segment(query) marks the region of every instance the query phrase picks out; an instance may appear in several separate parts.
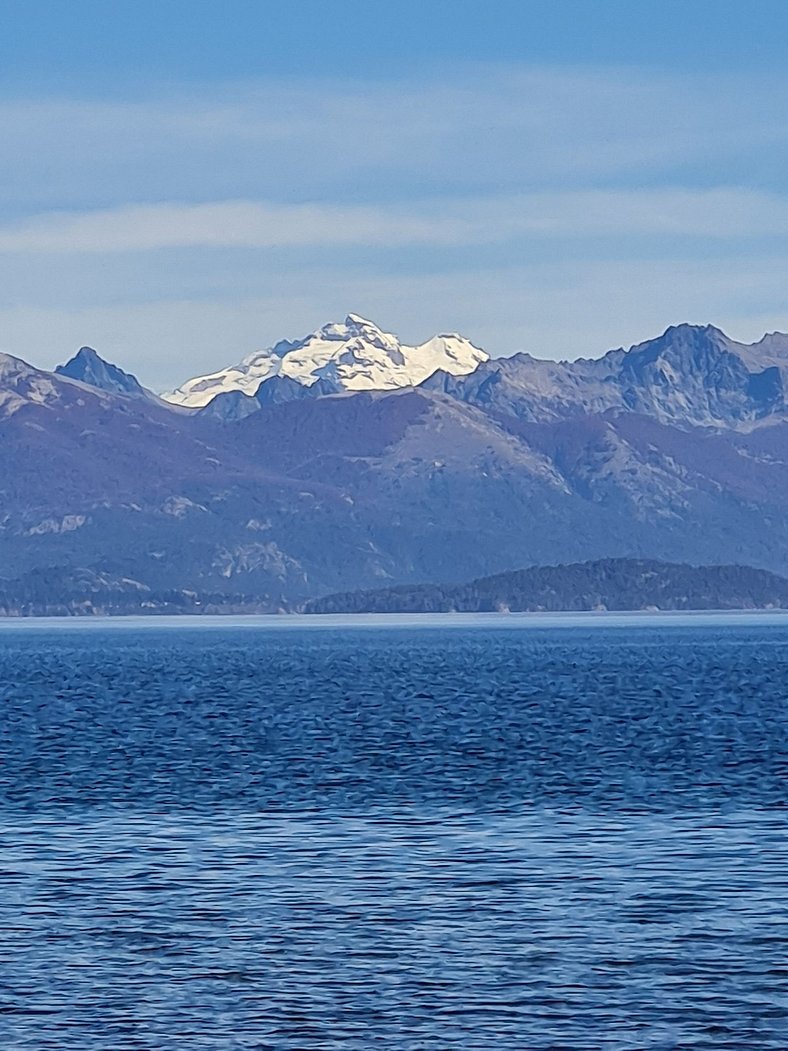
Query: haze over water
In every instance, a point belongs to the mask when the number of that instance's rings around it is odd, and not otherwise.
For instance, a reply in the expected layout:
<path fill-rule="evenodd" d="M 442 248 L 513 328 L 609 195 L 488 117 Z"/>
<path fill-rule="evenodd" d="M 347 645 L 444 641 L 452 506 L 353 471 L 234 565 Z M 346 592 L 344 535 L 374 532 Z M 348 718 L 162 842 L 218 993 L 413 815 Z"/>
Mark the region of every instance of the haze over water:
<path fill-rule="evenodd" d="M 76 625 L 0 628 L 0 1008 L 0 1045 L 52 1049 L 464 1049 L 785 1048 L 788 1044 L 788 856 L 786 837 L 788 626 L 777 618 L 628 619 L 545 622 L 510 617 L 391 629 L 279 620 L 279 626 Z"/>

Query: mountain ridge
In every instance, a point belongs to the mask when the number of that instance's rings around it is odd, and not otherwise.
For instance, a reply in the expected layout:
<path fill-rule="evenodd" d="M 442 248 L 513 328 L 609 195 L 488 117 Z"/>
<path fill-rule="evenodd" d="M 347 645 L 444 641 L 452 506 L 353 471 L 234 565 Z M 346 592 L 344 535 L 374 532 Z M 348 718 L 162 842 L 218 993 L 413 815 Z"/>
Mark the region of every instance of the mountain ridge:
<path fill-rule="evenodd" d="M 785 418 L 788 413 L 788 335 L 774 333 L 753 344 L 738 344 L 714 326 L 683 325 L 670 326 L 662 335 L 629 348 L 609 351 L 600 358 L 582 358 L 572 362 L 540 359 L 525 354 L 489 359 L 467 376 L 455 377 L 436 371 L 423 385 L 485 408 L 537 423 L 610 410 L 637 412 L 668 422 L 705 426 L 746 427 L 774 417 Z"/>
<path fill-rule="evenodd" d="M 195 378 L 160 397 L 161 402 L 230 422 L 279 401 L 321 397 L 354 390 L 392 390 L 420 385 L 497 413 L 537 422 L 612 411 L 635 412 L 680 425 L 745 428 L 788 417 L 788 335 L 775 331 L 750 344 L 738 343 L 714 325 L 671 325 L 659 336 L 629 347 L 612 349 L 600 357 L 560 361 L 523 352 L 504 358 L 494 358 L 459 335 L 447 333 L 410 348 L 359 315 L 349 314 L 343 323 L 328 323 L 300 341 L 285 340 L 246 357 L 239 365 Z M 134 377 L 106 362 L 89 348 L 84 348 L 65 365 L 54 370 L 107 391 L 157 398 Z"/>

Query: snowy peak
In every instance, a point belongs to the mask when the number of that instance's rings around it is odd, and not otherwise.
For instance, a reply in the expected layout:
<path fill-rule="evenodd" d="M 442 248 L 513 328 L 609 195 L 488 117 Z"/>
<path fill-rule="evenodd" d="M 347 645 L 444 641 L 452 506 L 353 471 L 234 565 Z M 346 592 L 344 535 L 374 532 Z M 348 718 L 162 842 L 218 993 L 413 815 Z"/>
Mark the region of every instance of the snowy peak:
<path fill-rule="evenodd" d="M 489 359 L 489 355 L 466 339 L 456 334 L 436 336 L 424 343 L 412 346 L 401 343 L 396 335 L 384 331 L 368 319 L 356 314 L 348 314 L 343 322 L 329 323 L 299 341 L 281 341 L 270 348 L 250 355 L 238 364 L 212 374 L 196 377 L 161 396 L 172 403 L 194 408 L 206 406 L 216 395 L 234 391 L 256 397 L 262 384 L 276 377 L 287 378 L 318 393 L 317 384 L 322 381 L 337 390 L 386 390 L 418 385 L 438 370 L 454 375 L 468 375 L 481 363 Z"/>
<path fill-rule="evenodd" d="M 117 366 L 102 359 L 94 349 L 89 347 L 83 347 L 67 363 L 56 367 L 55 373 L 87 384 L 101 390 L 116 394 L 146 398 L 154 396 L 144 389 L 134 376 L 125 372 Z"/>
<path fill-rule="evenodd" d="M 351 342 L 357 341 L 375 346 L 381 349 L 393 350 L 399 348 L 399 342 L 393 334 L 384 332 L 372 322 L 356 314 L 348 314 L 343 323 L 329 323 L 311 336 L 307 340 L 319 337 L 327 341 Z"/>

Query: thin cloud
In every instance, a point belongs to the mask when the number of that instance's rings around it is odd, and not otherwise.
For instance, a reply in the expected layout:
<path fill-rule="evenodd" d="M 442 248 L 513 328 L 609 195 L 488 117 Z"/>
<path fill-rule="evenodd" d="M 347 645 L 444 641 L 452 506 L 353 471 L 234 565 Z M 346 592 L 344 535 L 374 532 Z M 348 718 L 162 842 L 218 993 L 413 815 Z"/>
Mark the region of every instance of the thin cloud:
<path fill-rule="evenodd" d="M 539 193 L 488 200 L 440 201 L 403 208 L 309 204 L 289 205 L 243 201 L 179 204 L 130 205 L 92 212 L 48 214 L 0 228 L 0 253 L 122 253 L 174 248 L 248 248 L 373 246 L 378 247 L 425 246 L 443 247 L 500 244 L 522 239 L 655 237 L 720 239 L 784 237 L 788 232 L 788 199 L 780 195 L 733 188 L 711 190 L 571 191 L 560 193 Z"/>
<path fill-rule="evenodd" d="M 378 209 L 312 205 L 280 206 L 244 201 L 230 201 L 193 205 L 172 204 L 134 205 L 90 213 L 58 214 L 38 218 L 0 230 L 0 252 L 89 253 L 142 251 L 166 248 L 211 247 L 262 248 L 289 246 L 323 246 L 328 245 L 453 243 L 462 238 L 458 224 L 389 214 Z"/>
<path fill-rule="evenodd" d="M 349 201 L 405 200 L 435 194 L 463 195 L 626 184 L 733 182 L 757 180 L 760 185 L 784 181 L 788 135 L 784 114 L 788 98 L 788 80 L 751 76 L 745 81 L 729 74 L 691 77 L 631 70 L 511 70 L 465 64 L 431 79 L 385 80 L 364 85 L 311 77 L 287 82 L 250 82 L 202 92 L 170 89 L 145 99 L 110 101 L 57 99 L 9 100 L 0 103 L 1 171 L 5 208 L 108 206 L 132 201 L 238 199 Z"/>

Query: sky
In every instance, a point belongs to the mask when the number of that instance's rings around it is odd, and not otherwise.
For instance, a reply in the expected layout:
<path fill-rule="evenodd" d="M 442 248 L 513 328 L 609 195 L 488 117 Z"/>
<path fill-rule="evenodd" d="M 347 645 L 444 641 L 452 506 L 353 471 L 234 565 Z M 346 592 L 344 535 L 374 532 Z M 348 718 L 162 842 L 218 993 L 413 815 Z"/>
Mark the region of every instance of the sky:
<path fill-rule="evenodd" d="M 296 338 L 354 311 L 414 344 L 438 332 L 459 331 L 496 356 L 524 350 L 548 358 L 590 357 L 655 336 L 675 322 L 714 323 L 743 341 L 788 326 L 788 74 L 784 59 L 788 6 L 781 2 L 564 0 L 396 0 L 226 0 L 222 3 L 136 0 L 0 0 L 0 349 L 49 369 L 87 343 L 158 390 L 226 365 L 283 338 Z"/>

